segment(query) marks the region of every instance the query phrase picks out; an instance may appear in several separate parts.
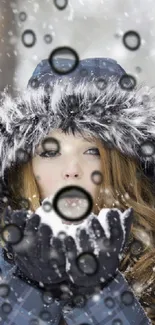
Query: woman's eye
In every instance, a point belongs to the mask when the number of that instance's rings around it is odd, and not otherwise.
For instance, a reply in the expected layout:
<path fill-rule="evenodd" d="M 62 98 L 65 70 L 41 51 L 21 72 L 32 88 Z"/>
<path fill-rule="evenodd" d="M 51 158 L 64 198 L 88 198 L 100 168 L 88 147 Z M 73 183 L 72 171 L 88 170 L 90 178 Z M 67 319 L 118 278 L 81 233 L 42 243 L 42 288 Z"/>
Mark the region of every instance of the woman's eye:
<path fill-rule="evenodd" d="M 38 155 L 42 157 L 48 157 L 46 158 L 50 157 L 54 157 L 56 154 L 57 153 L 59 152 L 52 150 L 54 151 L 44 151 L 40 154 Z"/>
<path fill-rule="evenodd" d="M 89 151 L 96 152 L 92 155 L 100 155 L 100 153 L 98 149 L 96 148 L 90 148 L 92 149 L 88 149 L 87 152 Z"/>
<path fill-rule="evenodd" d="M 55 157 L 58 152 L 59 151 L 53 151 L 55 150 L 51 151 L 44 151 L 40 154 L 38 155 L 44 158 L 53 157 Z M 93 155 L 98 155 L 99 157 L 100 154 L 98 149 L 96 148 L 93 148 L 89 149 L 85 152 L 87 153 L 88 152 L 92 152 Z"/>

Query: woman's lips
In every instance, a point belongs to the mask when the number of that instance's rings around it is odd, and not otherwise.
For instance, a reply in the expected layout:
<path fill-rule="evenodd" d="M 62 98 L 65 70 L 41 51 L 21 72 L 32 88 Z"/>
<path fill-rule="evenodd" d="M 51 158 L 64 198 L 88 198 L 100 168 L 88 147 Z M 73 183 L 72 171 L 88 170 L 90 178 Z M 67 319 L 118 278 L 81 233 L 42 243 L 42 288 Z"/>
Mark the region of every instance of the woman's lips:
<path fill-rule="evenodd" d="M 76 203 L 76 205 L 79 201 L 79 199 L 75 198 L 67 198 L 69 199 L 65 199 L 65 203 L 66 201 L 68 205 L 73 205 L 73 203 Z"/>
<path fill-rule="evenodd" d="M 67 203 L 67 207 L 76 207 L 78 204 L 80 199 L 76 198 L 65 198 L 65 203 Z M 71 219 L 73 220 L 66 222 L 68 221 L 62 221 L 62 223 L 67 224 L 74 224 L 72 223 L 76 224 L 80 224 L 81 222 L 82 221 L 74 222 L 74 219 Z"/>

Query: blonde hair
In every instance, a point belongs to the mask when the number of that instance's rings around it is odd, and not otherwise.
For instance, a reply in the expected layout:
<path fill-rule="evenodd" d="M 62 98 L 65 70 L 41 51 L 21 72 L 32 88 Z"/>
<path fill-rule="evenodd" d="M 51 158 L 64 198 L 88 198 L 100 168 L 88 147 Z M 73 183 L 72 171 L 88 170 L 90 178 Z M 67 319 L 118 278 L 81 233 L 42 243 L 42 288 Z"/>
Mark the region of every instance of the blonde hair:
<path fill-rule="evenodd" d="M 153 285 L 155 286 L 155 211 L 154 207 L 155 203 L 155 198 L 153 194 L 153 189 L 150 181 L 144 174 L 140 166 L 136 160 L 125 156 L 115 149 L 111 149 L 103 145 L 97 138 L 96 143 L 100 153 L 103 179 L 102 184 L 98 185 L 98 189 L 94 201 L 93 212 L 98 214 L 101 209 L 105 207 L 111 208 L 116 207 L 122 211 L 132 206 L 134 210 L 134 219 L 127 248 L 123 258 L 119 266 L 119 269 L 124 275 L 151 320 L 153 325 L 155 325 L 155 313 L 153 313 L 155 302 L 155 297 Z M 40 205 L 40 193 L 35 179 L 33 174 L 31 161 L 27 162 L 29 163 L 18 166 L 18 170 L 14 171 L 10 168 L 8 175 L 9 184 L 11 187 L 12 194 L 15 198 L 14 203 L 14 209 L 19 207 L 15 204 L 21 196 L 28 199 L 30 203 L 30 210 L 35 211 Z M 141 254 L 134 256 L 131 253 L 131 246 L 137 241 L 141 243 L 143 248 Z M 137 176 L 139 172 L 140 177 Z"/>

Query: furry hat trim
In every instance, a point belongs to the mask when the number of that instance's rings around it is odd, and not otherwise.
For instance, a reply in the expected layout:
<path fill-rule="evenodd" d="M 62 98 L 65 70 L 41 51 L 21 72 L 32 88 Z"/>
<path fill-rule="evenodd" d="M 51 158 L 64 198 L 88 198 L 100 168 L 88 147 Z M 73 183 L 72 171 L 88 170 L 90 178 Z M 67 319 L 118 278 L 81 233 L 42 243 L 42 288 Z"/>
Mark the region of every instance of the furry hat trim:
<path fill-rule="evenodd" d="M 116 148 L 126 156 L 136 157 L 139 160 L 155 161 L 155 152 L 150 153 L 144 150 L 147 157 L 142 156 L 143 150 L 143 146 L 152 143 L 152 146 L 155 140 L 155 102 L 154 89 L 142 84 L 129 91 L 121 88 L 119 83 L 112 76 L 108 81 L 104 89 L 100 89 L 95 81 L 81 81 L 76 84 L 68 81 L 70 80 L 64 76 L 63 80 L 57 80 L 48 90 L 42 87 L 36 89 L 28 88 L 14 98 L 6 90 L 1 94 L 0 115 L 0 177 L 4 177 L 5 170 L 13 164 L 17 162 L 19 151 L 24 150 L 33 156 L 38 145 L 50 131 L 59 128 L 66 132 L 79 132 L 84 136 L 96 137 L 101 140 L 103 144 Z"/>

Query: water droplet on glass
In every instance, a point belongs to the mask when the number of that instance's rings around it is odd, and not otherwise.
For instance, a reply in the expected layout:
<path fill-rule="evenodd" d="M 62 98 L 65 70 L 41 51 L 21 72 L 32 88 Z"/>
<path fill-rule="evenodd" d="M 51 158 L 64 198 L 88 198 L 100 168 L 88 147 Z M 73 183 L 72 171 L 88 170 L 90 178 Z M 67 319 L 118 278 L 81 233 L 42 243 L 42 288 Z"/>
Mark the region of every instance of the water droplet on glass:
<path fill-rule="evenodd" d="M 68 0 L 54 0 L 54 3 L 57 8 L 57 9 L 62 10 L 63 10 L 67 7 L 68 3 Z"/>
<path fill-rule="evenodd" d="M 136 50 L 140 47 L 141 43 L 141 39 L 139 35 L 136 31 L 130 31 L 126 32 L 123 36 L 123 43 L 127 49 L 132 50 L 132 51 Z"/>
<path fill-rule="evenodd" d="M 76 51 L 69 47 L 59 47 L 52 51 L 52 52 L 49 57 L 49 64 L 50 64 L 53 71 L 58 74 L 63 75 L 68 74 L 74 71 L 78 65 L 79 63 L 79 57 Z M 65 61 L 64 59 L 69 59 Z"/>
<path fill-rule="evenodd" d="M 33 47 L 35 45 L 36 41 L 36 36 L 34 32 L 33 31 L 33 30 L 28 29 L 26 30 L 22 33 L 22 41 L 25 47 Z"/>
<path fill-rule="evenodd" d="M 84 273 L 88 275 L 94 275 L 97 271 L 98 267 L 98 263 L 95 255 L 91 253 L 87 254 L 89 253 L 83 253 L 79 255 L 76 261 L 77 265 L 78 268 Z"/>

